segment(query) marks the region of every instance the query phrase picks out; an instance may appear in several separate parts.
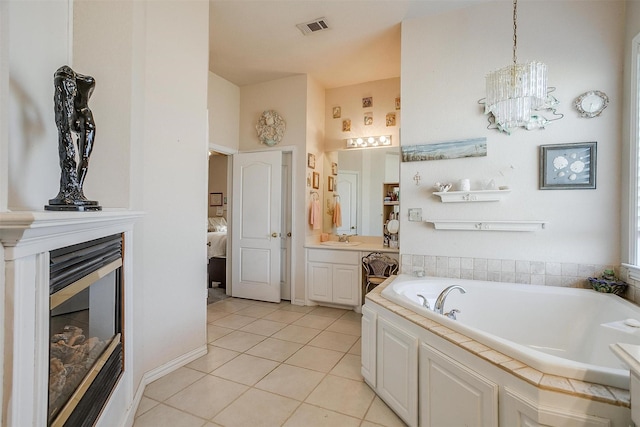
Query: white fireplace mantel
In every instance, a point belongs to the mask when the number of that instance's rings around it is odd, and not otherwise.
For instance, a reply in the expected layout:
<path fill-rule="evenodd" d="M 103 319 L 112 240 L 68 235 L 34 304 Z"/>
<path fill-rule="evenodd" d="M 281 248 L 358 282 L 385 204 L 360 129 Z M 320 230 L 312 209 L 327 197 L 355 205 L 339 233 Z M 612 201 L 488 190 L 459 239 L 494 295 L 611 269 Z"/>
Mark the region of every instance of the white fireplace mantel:
<path fill-rule="evenodd" d="M 4 276 L 4 305 L 0 311 L 1 318 L 4 322 L 4 344 L 1 367 L 3 379 L 2 404 L 6 411 L 3 415 L 8 427 L 47 426 L 47 407 L 49 356 L 49 251 L 119 233 L 124 233 L 126 249 L 124 253 L 124 297 L 126 301 L 124 316 L 128 321 L 124 322 L 125 334 L 132 338 L 133 282 L 132 264 L 133 225 L 144 213 L 124 210 L 106 210 L 95 212 L 65 212 L 31 211 L 0 212 L 0 242 L 3 248 Z M 125 371 L 112 395 L 121 394 L 128 396 L 125 400 L 130 401 L 133 388 L 131 371 Z M 125 366 L 132 366 L 132 345 L 125 354 Z"/>
<path fill-rule="evenodd" d="M 5 247 L 5 259 L 13 259 L 30 254 L 48 251 L 60 247 L 67 246 L 82 241 L 91 240 L 91 235 L 109 235 L 109 229 L 114 229 L 122 231 L 122 227 L 132 223 L 143 215 L 143 213 L 124 210 L 113 209 L 109 210 L 89 212 L 18 211 L 0 213 L 0 243 Z"/>

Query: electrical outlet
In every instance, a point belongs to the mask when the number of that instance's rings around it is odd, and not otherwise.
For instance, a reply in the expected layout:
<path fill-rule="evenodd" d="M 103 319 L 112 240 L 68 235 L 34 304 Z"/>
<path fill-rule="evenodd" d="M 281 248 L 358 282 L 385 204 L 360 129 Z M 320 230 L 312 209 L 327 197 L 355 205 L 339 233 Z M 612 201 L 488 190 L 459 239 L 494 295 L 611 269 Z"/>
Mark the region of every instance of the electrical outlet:
<path fill-rule="evenodd" d="M 422 221 L 422 209 L 420 208 L 409 208 L 408 211 L 409 217 L 409 221 L 412 221 L 417 222 Z"/>

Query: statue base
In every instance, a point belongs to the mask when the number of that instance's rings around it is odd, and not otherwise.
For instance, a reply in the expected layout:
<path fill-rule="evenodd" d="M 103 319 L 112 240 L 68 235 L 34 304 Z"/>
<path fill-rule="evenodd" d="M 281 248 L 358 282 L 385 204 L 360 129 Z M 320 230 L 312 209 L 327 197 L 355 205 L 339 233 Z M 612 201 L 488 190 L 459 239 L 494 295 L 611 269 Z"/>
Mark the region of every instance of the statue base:
<path fill-rule="evenodd" d="M 101 211 L 102 207 L 98 205 L 90 206 L 65 205 L 45 205 L 43 209 L 50 211 Z"/>
<path fill-rule="evenodd" d="M 44 206 L 44 209 L 50 211 L 101 211 L 102 207 L 95 201 L 84 200 L 70 201 L 65 202 L 58 199 L 49 199 L 49 204 Z"/>

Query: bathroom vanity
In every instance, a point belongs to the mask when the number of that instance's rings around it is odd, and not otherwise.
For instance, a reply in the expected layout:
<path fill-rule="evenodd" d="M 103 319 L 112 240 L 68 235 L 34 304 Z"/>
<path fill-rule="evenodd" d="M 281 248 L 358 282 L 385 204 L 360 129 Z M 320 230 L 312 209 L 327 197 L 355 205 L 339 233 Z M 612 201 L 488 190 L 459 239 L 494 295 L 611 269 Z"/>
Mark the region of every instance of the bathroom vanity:
<path fill-rule="evenodd" d="M 363 296 L 363 289 L 362 258 L 372 252 L 384 252 L 397 259 L 399 250 L 395 248 L 383 247 L 378 237 L 371 242 L 367 242 L 365 237 L 362 241 L 340 242 L 336 241 L 307 243 L 306 248 L 306 293 L 307 305 L 315 304 L 350 308 L 360 313 Z"/>

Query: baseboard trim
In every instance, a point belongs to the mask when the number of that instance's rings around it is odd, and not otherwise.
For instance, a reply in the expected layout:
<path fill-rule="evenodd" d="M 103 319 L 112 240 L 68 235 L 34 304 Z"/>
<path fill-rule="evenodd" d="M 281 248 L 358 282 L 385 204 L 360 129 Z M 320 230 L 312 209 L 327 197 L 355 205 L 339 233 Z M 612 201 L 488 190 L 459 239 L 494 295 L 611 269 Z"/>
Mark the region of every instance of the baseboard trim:
<path fill-rule="evenodd" d="M 143 376 L 135 393 L 132 404 L 127 412 L 126 417 L 125 427 L 129 427 L 133 426 L 137 409 L 144 394 L 146 386 L 154 381 L 207 354 L 208 348 L 206 344 L 193 350 L 156 368 L 146 372 Z"/>
<path fill-rule="evenodd" d="M 208 350 L 206 344 L 203 345 L 179 357 L 145 373 L 143 376 L 142 382 L 145 386 L 150 383 L 164 376 L 189 363 L 206 354 Z"/>

